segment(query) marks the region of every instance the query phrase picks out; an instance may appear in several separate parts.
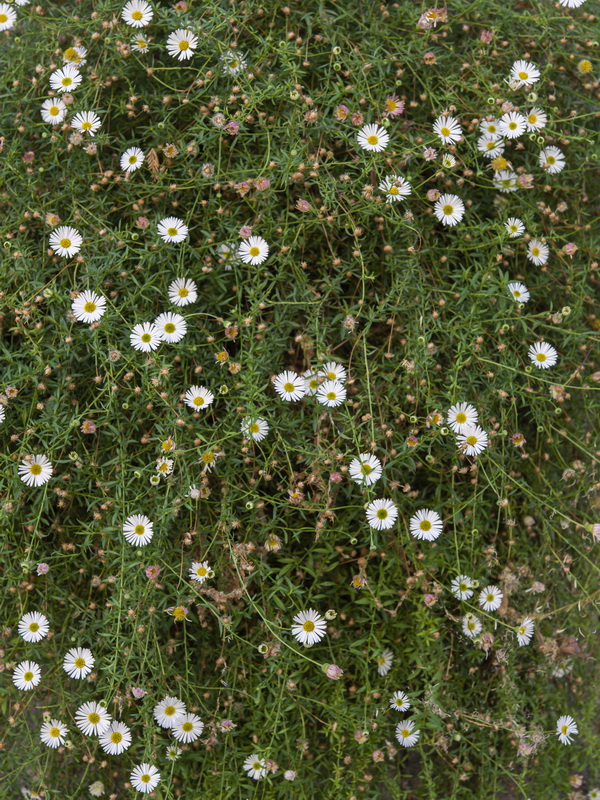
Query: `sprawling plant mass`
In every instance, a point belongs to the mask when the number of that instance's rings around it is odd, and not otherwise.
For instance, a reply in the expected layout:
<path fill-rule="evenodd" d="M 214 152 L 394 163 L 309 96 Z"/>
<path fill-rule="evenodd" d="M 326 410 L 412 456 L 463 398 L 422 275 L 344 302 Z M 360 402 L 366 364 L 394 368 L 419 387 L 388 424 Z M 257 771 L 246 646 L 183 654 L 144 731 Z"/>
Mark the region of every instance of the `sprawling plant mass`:
<path fill-rule="evenodd" d="M 91 797 L 181 799 L 434 800 L 598 798 L 597 662 L 599 505 L 596 438 L 600 384 L 598 292 L 598 27 L 594 0 L 452 3 L 435 9 L 408 2 L 238 2 L 81 0 L 71 3 L 0 2 L 2 235 L 0 416 L 1 488 L 0 797 L 75 800 Z"/>

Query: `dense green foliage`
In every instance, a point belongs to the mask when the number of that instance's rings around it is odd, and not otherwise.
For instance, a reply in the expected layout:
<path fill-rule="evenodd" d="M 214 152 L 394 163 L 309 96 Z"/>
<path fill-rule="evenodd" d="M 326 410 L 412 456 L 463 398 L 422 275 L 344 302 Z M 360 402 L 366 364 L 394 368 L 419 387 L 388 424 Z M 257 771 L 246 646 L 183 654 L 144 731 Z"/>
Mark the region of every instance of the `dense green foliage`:
<path fill-rule="evenodd" d="M 158 799 L 257 798 L 439 800 L 583 798 L 600 782 L 597 712 L 598 522 L 598 292 L 597 53 L 597 4 L 566 9 L 547 1 L 450 3 L 436 27 L 418 27 L 426 8 L 411 3 L 291 2 L 156 3 L 148 28 L 127 28 L 115 0 L 16 6 L 17 24 L 2 36 L 1 178 L 2 234 L 0 427 L 2 596 L 0 798 L 82 799 L 101 780 L 107 798 L 139 797 L 128 782 L 132 767 L 146 761 L 161 770 Z M 512 110 L 544 109 L 547 127 L 506 142 L 503 169 L 514 169 L 515 191 L 499 192 L 491 163 L 477 148 L 480 121 Z M 315 371 L 332 360 L 348 370 L 347 402 L 330 409 L 311 397 L 284 403 L 271 382 L 282 370 Z M 104 700 L 110 713 L 131 728 L 132 746 L 120 756 L 109 756 L 73 722 L 76 709 L 88 700 Z M 88 52 L 63 125 L 51 126 L 39 116 L 53 70 L 63 66 L 63 52 L 81 44 Z M 205 724 L 204 732 L 174 762 L 165 757 L 173 738 L 153 721 L 153 707 L 166 695 L 177 695 Z M 462 401 L 474 404 L 490 445 L 475 458 L 458 451 L 456 433 L 430 416 Z M 168 310 L 183 314 L 188 328 L 182 340 L 145 354 L 130 346 L 130 329 Z M 290 634 L 294 614 L 310 609 L 335 612 L 320 643 L 306 649 Z M 502 589 L 502 605 L 491 613 L 449 589 L 458 574 Z M 269 242 L 269 258 L 256 267 L 222 254 L 239 246 L 242 225 Z M 374 453 L 384 466 L 382 479 L 363 489 L 349 478 L 347 465 L 360 453 Z M 90 326 L 74 319 L 71 302 L 84 289 L 106 296 L 106 314 Z M 64 259 L 47 247 L 57 216 L 84 238 L 79 253 Z M 422 508 L 434 509 L 445 523 L 442 535 L 432 542 L 411 537 L 408 520 Z M 25 456 L 41 454 L 52 462 L 53 477 L 42 486 L 25 486 L 17 470 Z M 459 195 L 467 209 L 458 225 L 445 227 L 432 212 L 438 191 Z M 399 519 L 388 531 L 369 527 L 364 506 L 379 497 L 394 500 Z M 145 514 L 155 525 L 151 543 L 136 549 L 123 538 L 123 523 L 132 514 Z M 199 36 L 191 60 L 178 62 L 164 50 L 168 34 L 182 27 Z M 356 142 L 361 125 L 384 121 L 391 140 L 384 152 L 366 152 Z M 85 680 L 74 680 L 62 668 L 70 647 L 90 648 L 96 665 Z M 51 635 L 36 644 L 23 641 L 16 627 L 31 610 L 47 615 Z M 526 57 L 542 72 L 533 88 L 512 88 L 507 82 L 513 62 Z M 39 662 L 43 677 L 33 692 L 14 687 L 10 672 L 23 660 Z M 197 282 L 198 300 L 180 309 L 169 302 L 168 284 L 182 276 Z M 68 743 L 55 751 L 39 741 L 45 714 L 68 725 Z M 190 227 L 186 242 L 167 244 L 157 234 L 158 221 L 173 214 Z M 411 182 L 412 195 L 388 204 L 377 185 L 396 172 Z M 431 126 L 444 113 L 460 121 L 463 139 L 444 148 Z M 541 339 L 556 347 L 560 360 L 547 371 L 530 363 L 528 348 Z M 216 398 L 206 411 L 193 412 L 182 399 L 191 385 L 207 386 Z M 92 139 L 66 125 L 80 111 L 96 111 L 102 124 Z M 567 165 L 558 174 L 545 174 L 538 155 L 546 145 L 562 149 Z M 256 782 L 244 773 L 243 761 L 254 753 L 279 765 Z M 258 416 L 269 422 L 268 437 L 255 443 L 239 432 L 243 419 Z M 405 750 L 395 738 L 395 725 L 412 718 L 421 734 L 416 746 Z M 558 742 L 555 720 L 571 713 L 580 730 L 570 747 Z M 130 175 L 120 168 L 120 154 L 133 145 L 145 152 L 144 165 Z M 531 237 L 549 246 L 547 264 L 534 264 L 526 255 Z M 531 643 L 519 648 L 514 631 L 528 615 L 536 622 Z M 215 574 L 202 583 L 189 580 L 191 563 L 207 561 Z M 474 640 L 463 634 L 462 618 L 472 611 L 484 627 Z M 388 706 L 394 691 L 407 692 L 413 707 L 402 715 Z M 532 299 L 518 305 L 506 287 L 514 280 L 526 283 Z M 386 99 L 395 94 L 406 103 L 402 115 L 384 117 Z M 223 68 L 233 47 L 247 63 L 235 76 Z M 378 675 L 378 659 L 387 647 L 394 655 L 388 675 Z M 506 218 L 521 218 L 527 235 L 510 238 Z M 130 50 L 140 32 L 150 40 L 148 54 Z M 173 458 L 173 473 L 159 477 L 156 459 Z M 345 671 L 338 681 L 326 676 L 330 663 Z"/>

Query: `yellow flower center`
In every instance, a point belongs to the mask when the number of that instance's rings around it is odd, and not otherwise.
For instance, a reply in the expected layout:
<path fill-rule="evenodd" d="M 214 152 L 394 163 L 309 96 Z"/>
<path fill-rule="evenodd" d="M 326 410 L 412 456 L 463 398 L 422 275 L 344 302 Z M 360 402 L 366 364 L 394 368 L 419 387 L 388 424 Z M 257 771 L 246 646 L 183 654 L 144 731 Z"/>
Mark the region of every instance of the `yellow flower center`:
<path fill-rule="evenodd" d="M 173 227 L 171 227 L 167 230 L 167 234 L 172 237 L 175 237 L 178 233 L 178 232 L 177 228 Z"/>
<path fill-rule="evenodd" d="M 197 569 L 197 574 L 199 577 L 203 577 L 207 575 L 207 571 L 208 572 L 206 568 L 202 566 Z"/>
<path fill-rule="evenodd" d="M 24 680 L 28 682 L 33 680 L 34 675 L 33 672 L 29 671 L 28 671 L 24 673 L 23 678 Z"/>
<path fill-rule="evenodd" d="M 491 593 L 488 593 L 486 597 L 487 602 L 493 602 L 495 598 L 495 595 Z"/>
<path fill-rule="evenodd" d="M 76 659 L 75 658 L 74 664 L 76 667 L 80 669 L 86 666 L 86 664 L 85 659 L 84 659 L 80 657 Z"/>
<path fill-rule="evenodd" d="M 393 195 L 397 195 L 399 194 L 399 190 L 398 187 L 394 186 L 391 186 L 389 189 L 389 194 Z"/>
<path fill-rule="evenodd" d="M 144 534 L 145 530 L 145 526 L 141 524 L 139 524 L 135 526 L 134 531 L 135 534 L 140 536 Z"/>
<path fill-rule="evenodd" d="M 143 15 L 141 11 L 137 10 L 132 13 L 132 19 L 138 21 L 142 19 Z"/>
<path fill-rule="evenodd" d="M 37 622 L 31 622 L 29 626 L 29 630 L 34 633 L 38 631 L 40 626 L 39 625 Z"/>
<path fill-rule="evenodd" d="M 468 590 L 468 585 L 464 583 L 461 583 L 459 586 L 459 590 L 462 592 L 464 592 Z"/>
<path fill-rule="evenodd" d="M 429 520 L 422 520 L 420 523 L 420 529 L 425 532 L 430 530 L 432 526 Z"/>
<path fill-rule="evenodd" d="M 568 726 L 567 725 L 563 725 L 561 729 L 562 734 L 565 735 L 566 735 L 568 730 Z"/>
<path fill-rule="evenodd" d="M 203 405 L 205 401 L 203 397 L 201 396 L 195 396 L 193 400 L 194 405 L 198 406 L 202 406 Z"/>
<path fill-rule="evenodd" d="M 30 465 L 30 466 L 29 470 L 32 475 L 37 475 L 41 474 L 42 470 L 41 466 L 37 463 Z"/>
<path fill-rule="evenodd" d="M 534 114 L 530 114 L 528 117 L 528 122 L 531 124 L 535 124 L 537 121 L 537 116 Z"/>
<path fill-rule="evenodd" d="M 370 474 L 373 470 L 373 468 L 368 464 L 362 464 L 360 472 L 365 476 Z"/>
<path fill-rule="evenodd" d="M 402 737 L 404 738 L 408 738 L 410 735 L 410 731 L 407 729 L 403 729 L 401 732 Z"/>
<path fill-rule="evenodd" d="M 518 290 L 514 290 L 513 292 L 513 296 L 516 298 L 518 298 L 521 296 L 521 292 Z"/>
<path fill-rule="evenodd" d="M 147 343 L 151 341 L 151 335 L 148 333 L 144 333 L 143 335 L 142 333 L 141 340 L 142 342 Z"/>
<path fill-rule="evenodd" d="M 122 734 L 118 731 L 113 731 L 111 734 L 110 739 L 112 743 L 117 744 L 121 742 L 123 738 Z"/>
<path fill-rule="evenodd" d="M 307 632 L 311 632 L 315 630 L 315 625 L 313 621 L 312 620 L 308 620 L 303 623 L 303 630 Z"/>
<path fill-rule="evenodd" d="M 467 420 L 467 415 L 463 412 L 459 412 L 456 416 L 456 422 L 460 424 L 464 424 Z"/>
<path fill-rule="evenodd" d="M 49 114 L 52 116 L 55 116 L 59 114 L 60 109 L 56 106 L 51 106 L 49 110 Z"/>
<path fill-rule="evenodd" d="M 396 109 L 396 105 L 395 101 L 391 100 L 387 100 L 385 104 L 388 111 L 393 111 Z"/>
<path fill-rule="evenodd" d="M 95 303 L 90 301 L 86 303 L 85 302 L 84 309 L 87 313 L 91 313 L 95 311 L 97 307 Z"/>
<path fill-rule="evenodd" d="M 187 40 L 184 40 L 180 41 L 178 46 L 181 51 L 186 51 L 190 46 L 188 41 Z"/>
<path fill-rule="evenodd" d="M 533 247 L 531 251 L 531 254 L 537 257 L 538 256 L 540 255 L 540 251 L 539 248 L 535 247 Z"/>
<path fill-rule="evenodd" d="M 141 776 L 140 775 L 140 780 L 145 783 L 149 783 L 151 779 L 150 775 L 149 774 L 145 774 Z"/>
<path fill-rule="evenodd" d="M 494 149 L 496 147 L 496 143 L 492 141 L 491 141 L 486 144 L 487 149 L 490 150 Z"/>
<path fill-rule="evenodd" d="M 388 510 L 384 508 L 380 508 L 376 513 L 377 518 L 382 520 L 387 518 L 388 514 Z"/>
<path fill-rule="evenodd" d="M 175 332 L 176 330 L 176 326 L 172 323 L 166 323 L 164 327 L 165 332 L 171 334 Z"/>
<path fill-rule="evenodd" d="M 523 71 L 522 71 L 518 73 L 518 75 L 521 80 L 525 80 L 529 77 L 527 72 Z"/>
<path fill-rule="evenodd" d="M 187 297 L 189 294 L 188 288 L 182 287 L 178 290 L 178 295 L 183 298 Z"/>
<path fill-rule="evenodd" d="M 544 362 L 546 359 L 546 355 L 542 352 L 538 352 L 536 355 L 536 359 L 540 362 Z"/>
<path fill-rule="evenodd" d="M 453 206 L 449 204 L 447 204 L 443 207 L 443 211 L 444 215 L 452 215 L 454 211 Z"/>
<path fill-rule="evenodd" d="M 95 712 L 91 712 L 88 716 L 88 722 L 93 725 L 97 725 L 100 721 L 100 715 Z"/>
<path fill-rule="evenodd" d="M 254 246 L 249 249 L 249 253 L 252 257 L 256 257 L 259 255 L 260 251 L 258 247 Z"/>
<path fill-rule="evenodd" d="M 138 160 L 136 155 L 131 155 L 128 160 L 128 163 L 132 165 L 138 162 L 136 161 Z"/>
<path fill-rule="evenodd" d="M 294 392 L 295 388 L 294 384 L 290 382 L 286 382 L 283 387 L 285 392 L 290 393 Z"/>
<path fill-rule="evenodd" d="M 263 768 L 261 762 L 255 761 L 253 764 L 253 769 L 256 771 L 258 771 L 262 769 Z"/>
<path fill-rule="evenodd" d="M 379 141 L 379 140 L 378 136 L 374 135 L 370 135 L 367 139 L 368 144 L 371 145 L 377 145 Z"/>
<path fill-rule="evenodd" d="M 176 712 L 176 710 L 174 706 L 170 705 L 171 706 L 167 706 L 164 710 L 164 714 L 167 716 L 173 716 Z"/>
<path fill-rule="evenodd" d="M 337 394 L 335 392 L 331 391 L 327 393 L 326 398 L 331 401 L 335 400 L 337 398 Z"/>
<path fill-rule="evenodd" d="M 49 734 L 50 736 L 54 738 L 58 738 L 60 735 L 60 731 L 58 728 L 54 727 L 50 729 Z"/>
<path fill-rule="evenodd" d="M 193 725 L 191 722 L 187 721 L 188 722 L 184 722 L 182 726 L 182 730 L 186 732 L 189 732 L 193 730 Z"/>
<path fill-rule="evenodd" d="M 66 76 L 62 78 L 61 83 L 64 86 L 69 86 L 73 82 L 71 78 L 67 76 Z"/>
<path fill-rule="evenodd" d="M 446 137 L 450 135 L 450 129 L 447 127 L 442 127 L 440 133 L 441 131 L 442 136 Z"/>
<path fill-rule="evenodd" d="M 473 446 L 477 444 L 477 437 L 473 435 L 467 437 L 466 441 L 469 445 Z"/>
<path fill-rule="evenodd" d="M 254 434 L 258 433 L 260 429 L 258 424 L 256 423 L 252 423 L 249 427 L 249 432 L 253 434 Z"/>
<path fill-rule="evenodd" d="M 517 123 L 513 121 L 508 124 L 509 129 L 514 130 L 517 128 Z"/>
<path fill-rule="evenodd" d="M 70 247 L 71 245 L 71 240 L 68 238 L 64 238 L 60 240 L 60 246 L 66 249 Z"/>
<path fill-rule="evenodd" d="M 487 129 L 489 133 L 496 133 L 497 129 L 495 125 L 489 125 Z"/>
<path fill-rule="evenodd" d="M 88 121 L 84 121 L 81 126 L 83 130 L 90 130 L 92 126 L 92 123 Z"/>
<path fill-rule="evenodd" d="M 8 19 L 7 15 L 3 13 L 0 13 L 0 23 L 5 23 Z"/>
<path fill-rule="evenodd" d="M 553 156 L 547 156 L 547 163 L 551 165 L 555 163 L 556 161 L 555 157 Z"/>

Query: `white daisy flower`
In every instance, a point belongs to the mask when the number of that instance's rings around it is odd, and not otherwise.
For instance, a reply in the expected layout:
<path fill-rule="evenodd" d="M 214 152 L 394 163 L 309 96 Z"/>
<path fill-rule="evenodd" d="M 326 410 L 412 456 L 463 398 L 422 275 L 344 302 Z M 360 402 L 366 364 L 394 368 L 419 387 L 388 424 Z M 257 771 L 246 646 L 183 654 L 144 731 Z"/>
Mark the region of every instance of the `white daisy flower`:
<path fill-rule="evenodd" d="M 326 363 L 319 369 L 318 376 L 333 381 L 338 381 L 344 383 L 347 378 L 347 372 L 343 365 L 332 361 Z"/>
<path fill-rule="evenodd" d="M 412 747 L 418 742 L 420 734 L 419 730 L 415 729 L 415 723 L 411 720 L 402 720 L 396 727 L 396 737 L 399 743 L 404 747 Z"/>
<path fill-rule="evenodd" d="M 254 265 L 262 264 L 267 258 L 269 254 L 269 245 L 262 237 L 256 236 L 250 236 L 248 239 L 243 241 L 239 246 L 237 251 L 237 255 L 244 263 Z"/>
<path fill-rule="evenodd" d="M 370 124 L 363 127 L 357 134 L 357 142 L 362 149 L 373 152 L 381 152 L 387 147 L 390 138 L 388 133 L 385 128 L 374 124 Z"/>
<path fill-rule="evenodd" d="M 65 724 L 60 721 L 55 719 L 52 719 L 47 722 L 43 723 L 40 730 L 40 740 L 50 748 L 57 748 L 64 744 L 65 738 L 68 734 L 68 729 Z"/>
<path fill-rule="evenodd" d="M 410 183 L 407 180 L 400 176 L 387 176 L 379 185 L 379 190 L 383 192 L 386 196 L 386 203 L 390 203 L 401 200 L 410 195 L 412 190 Z"/>
<path fill-rule="evenodd" d="M 453 226 L 462 220 L 465 212 L 465 207 L 462 200 L 457 196 L 453 194 L 443 194 L 436 202 L 434 206 L 434 213 L 437 219 L 445 225 Z"/>
<path fill-rule="evenodd" d="M 141 167 L 145 159 L 145 153 L 139 148 L 134 146 L 127 149 L 120 157 L 120 165 L 121 169 L 129 173 L 132 173 Z"/>
<path fill-rule="evenodd" d="M 186 713 L 177 720 L 172 727 L 172 734 L 178 742 L 188 743 L 195 741 L 202 733 L 204 729 L 204 724 L 199 717 L 192 713 Z"/>
<path fill-rule="evenodd" d="M 235 75 L 243 71 L 246 67 L 246 63 L 244 55 L 242 53 L 235 51 L 227 51 L 220 56 L 221 67 L 224 74 Z"/>
<path fill-rule="evenodd" d="M 89 649 L 76 647 L 69 650 L 65 655 L 63 661 L 63 670 L 71 677 L 77 679 L 83 679 L 91 672 L 95 662 L 92 652 Z"/>
<path fill-rule="evenodd" d="M 531 345 L 528 351 L 529 358 L 536 367 L 544 369 L 550 368 L 556 364 L 558 360 L 558 354 L 555 348 L 546 342 L 542 341 L 543 342 L 537 342 Z"/>
<path fill-rule="evenodd" d="M 530 298 L 530 294 L 525 284 L 518 282 L 513 282 L 508 284 L 508 290 L 510 294 L 515 301 L 520 303 L 524 303 L 528 302 Z"/>
<path fill-rule="evenodd" d="M 518 112 L 512 111 L 502 115 L 499 122 L 499 131 L 501 135 L 507 137 L 505 138 L 514 139 L 520 137 L 526 130 L 526 120 L 524 116 Z"/>
<path fill-rule="evenodd" d="M 518 174 L 511 170 L 502 170 L 494 173 L 493 184 L 494 187 L 503 193 L 510 193 L 518 190 L 517 180 Z"/>
<path fill-rule="evenodd" d="M 166 753 L 165 753 L 167 760 L 171 761 L 175 761 L 179 758 L 183 751 L 177 745 L 171 745 L 166 748 Z"/>
<path fill-rule="evenodd" d="M 525 123 L 528 131 L 534 131 L 543 129 L 547 125 L 548 118 L 545 112 L 536 106 L 525 113 Z"/>
<path fill-rule="evenodd" d="M 52 125 L 59 125 L 64 119 L 68 108 L 60 98 L 52 98 L 45 101 L 42 105 L 41 110 L 41 114 L 43 121 Z"/>
<path fill-rule="evenodd" d="M 154 320 L 154 324 L 158 330 L 161 340 L 170 343 L 177 343 L 184 337 L 187 331 L 187 324 L 185 320 L 181 315 L 170 312 L 164 312 Z"/>
<path fill-rule="evenodd" d="M 113 721 L 104 732 L 99 735 L 99 742 L 102 749 L 109 755 L 118 755 L 128 749 L 131 743 L 131 734 L 130 730 L 124 723 Z"/>
<path fill-rule="evenodd" d="M 53 473 L 53 468 L 51 463 L 45 455 L 39 455 L 35 456 L 29 456 L 22 461 L 18 468 L 19 476 L 22 481 L 28 486 L 40 486 L 46 483 L 51 477 Z"/>
<path fill-rule="evenodd" d="M 594 788 L 589 791 L 587 796 L 588 800 L 600 800 L 600 788 Z"/>
<path fill-rule="evenodd" d="M 195 411 L 207 408 L 214 400 L 214 394 L 207 388 L 203 386 L 193 385 L 186 391 L 184 402 Z"/>
<path fill-rule="evenodd" d="M 479 605 L 486 611 L 495 611 L 500 607 L 503 597 L 502 591 L 497 587 L 493 585 L 489 585 L 482 590 L 479 597 Z"/>
<path fill-rule="evenodd" d="M 198 43 L 198 38 L 191 31 L 183 29 L 177 29 L 169 35 L 166 41 L 166 48 L 169 55 L 181 61 L 190 59 L 193 55 Z"/>
<path fill-rule="evenodd" d="M 452 405 L 447 413 L 447 421 L 454 432 L 461 433 L 466 428 L 474 424 L 478 421 L 478 414 L 474 406 L 465 402 Z"/>
<path fill-rule="evenodd" d="M 422 509 L 412 516 L 410 520 L 410 532 L 416 538 L 422 540 L 433 541 L 439 537 L 443 530 L 443 525 L 442 520 L 439 514 L 433 510 L 429 509 Z"/>
<path fill-rule="evenodd" d="M 103 734 L 109 728 L 111 721 L 111 716 L 107 710 L 100 704 L 94 701 L 85 703 L 79 707 L 75 715 L 75 721 L 79 729 L 86 735 L 90 736 Z"/>
<path fill-rule="evenodd" d="M 168 217 L 161 220 L 158 224 L 158 233 L 164 242 L 173 244 L 180 243 L 186 239 L 188 235 L 188 226 L 180 219 L 176 217 Z"/>
<path fill-rule="evenodd" d="M 566 164 L 564 154 L 558 147 L 550 146 L 542 150 L 539 155 L 539 165 L 550 174 L 556 174 L 562 171 Z"/>
<path fill-rule="evenodd" d="M 347 390 L 342 382 L 334 380 L 325 380 L 319 387 L 316 395 L 318 402 L 328 407 L 338 407 L 346 400 Z"/>
<path fill-rule="evenodd" d="M 88 323 L 92 323 L 98 320 L 104 315 L 106 308 L 106 299 L 92 291 L 84 291 L 79 293 L 72 303 L 72 312 L 78 321 Z"/>
<path fill-rule="evenodd" d="M 500 138 L 499 122 L 501 122 L 497 119 L 490 120 L 481 120 L 479 127 L 482 133 L 496 138 Z"/>
<path fill-rule="evenodd" d="M 145 322 L 145 323 L 135 325 L 130 334 L 130 343 L 132 347 L 143 352 L 149 352 L 158 348 L 162 340 L 159 329 L 152 323 Z"/>
<path fill-rule="evenodd" d="M 123 533 L 127 542 L 135 546 L 143 546 L 149 543 L 153 537 L 153 524 L 147 516 L 138 514 L 128 517 L 123 526 Z"/>
<path fill-rule="evenodd" d="M 18 631 L 20 636 L 27 642 L 33 643 L 40 641 L 47 636 L 49 629 L 49 623 L 46 616 L 38 612 L 29 612 L 22 617 L 18 624 Z"/>
<path fill-rule="evenodd" d="M 570 715 L 560 716 L 557 721 L 556 726 L 556 733 L 561 743 L 569 746 L 572 742 L 572 737 L 578 733 L 578 728 L 574 719 Z"/>
<path fill-rule="evenodd" d="M 515 82 L 520 86 L 524 86 L 536 83 L 540 77 L 540 71 L 535 65 L 523 60 L 518 60 L 513 63 L 510 75 L 510 80 Z"/>
<path fill-rule="evenodd" d="M 366 515 L 369 525 L 373 528 L 379 530 L 392 528 L 395 523 L 398 515 L 398 511 L 396 506 L 390 499 L 378 499 L 369 503 L 366 508 Z"/>
<path fill-rule="evenodd" d="M 217 256 L 220 262 L 222 262 L 226 271 L 232 270 L 233 266 L 241 262 L 237 252 L 237 246 L 233 243 L 223 243 L 216 249 Z"/>
<path fill-rule="evenodd" d="M 49 246 L 58 256 L 70 258 L 79 252 L 83 239 L 79 232 L 74 228 L 67 226 L 59 226 L 49 235 Z"/>
<path fill-rule="evenodd" d="M 463 575 L 458 575 L 453 580 L 451 584 L 451 592 L 457 599 L 464 600 L 470 599 L 474 592 L 473 580 L 469 576 Z"/>
<path fill-rule="evenodd" d="M 131 27 L 138 28 L 147 26 L 151 21 L 153 17 L 153 10 L 150 4 L 142 0 L 131 0 L 122 8 L 121 16 L 124 22 Z"/>
<path fill-rule="evenodd" d="M 0 404 L 0 423 L 2 423 L 4 421 L 6 412 L 5 411 L 4 406 Z"/>
<path fill-rule="evenodd" d="M 197 298 L 197 286 L 195 282 L 186 278 L 178 278 L 169 285 L 168 290 L 169 301 L 178 306 L 184 306 L 196 302 Z"/>
<path fill-rule="evenodd" d="M 267 435 L 269 431 L 269 425 L 265 419 L 258 417 L 254 418 L 248 417 L 242 421 L 240 429 L 244 436 L 258 442 L 262 441 Z"/>
<path fill-rule="evenodd" d="M 509 217 L 505 223 L 505 227 L 508 233 L 511 238 L 517 237 L 523 234 L 525 230 L 525 226 L 523 222 L 518 218 L 513 217 Z"/>
<path fill-rule="evenodd" d="M 382 465 L 380 460 L 374 454 L 364 453 L 353 459 L 349 466 L 349 472 L 351 479 L 360 485 L 366 486 L 370 486 L 377 482 L 382 474 Z"/>
<path fill-rule="evenodd" d="M 195 582 L 202 584 L 210 575 L 211 572 L 208 560 L 203 562 L 192 562 L 189 572 L 190 579 Z"/>
<path fill-rule="evenodd" d="M 79 67 L 83 66 L 87 60 L 87 48 L 81 45 L 73 46 L 66 49 L 63 54 L 63 63 L 70 63 L 75 64 Z"/>
<path fill-rule="evenodd" d="M 49 81 L 52 89 L 61 93 L 70 92 L 77 88 L 82 81 L 82 77 L 78 69 L 73 64 L 67 64 L 62 69 L 58 69 L 50 75 Z"/>
<path fill-rule="evenodd" d="M 320 641 L 326 635 L 326 621 L 315 610 L 310 609 L 307 611 L 303 611 L 294 616 L 291 630 L 292 634 L 300 644 L 311 646 Z"/>
<path fill-rule="evenodd" d="M 17 16 L 13 8 L 5 3 L 0 3 L 0 31 L 8 30 L 15 26 Z"/>
<path fill-rule="evenodd" d="M 245 759 L 243 767 L 249 777 L 255 780 L 258 780 L 264 777 L 267 773 L 267 771 L 265 759 L 260 758 L 257 754 L 252 754 Z"/>
<path fill-rule="evenodd" d="M 408 697 L 404 692 L 400 691 L 396 691 L 392 696 L 389 702 L 390 707 L 394 710 L 401 712 L 405 712 L 412 706 Z"/>
<path fill-rule="evenodd" d="M 70 122 L 71 127 L 84 133 L 88 133 L 90 136 L 94 136 L 96 131 L 100 128 L 101 124 L 100 117 L 94 112 L 79 112 L 73 116 Z"/>
<path fill-rule="evenodd" d="M 276 376 L 274 383 L 274 388 L 282 400 L 289 401 L 296 401 L 302 398 L 306 391 L 305 381 L 303 377 L 292 371 L 285 371 Z"/>
<path fill-rule="evenodd" d="M 143 763 L 134 767 L 130 774 L 130 781 L 134 789 L 142 793 L 149 793 L 153 791 L 160 781 L 160 773 L 156 767 L 147 763 Z"/>
<path fill-rule="evenodd" d="M 305 394 L 308 396 L 315 396 L 317 392 L 318 388 L 320 384 L 318 372 L 308 369 L 303 374 L 305 381 Z"/>
<path fill-rule="evenodd" d="M 388 674 L 391 669 L 393 661 L 393 653 L 391 649 L 385 648 L 378 657 L 377 660 L 378 667 L 377 668 L 378 674 L 383 677 Z"/>
<path fill-rule="evenodd" d="M 519 646 L 524 646 L 529 644 L 533 635 L 535 625 L 533 620 L 529 617 L 525 617 L 516 631 L 517 640 Z"/>
<path fill-rule="evenodd" d="M 442 115 L 436 119 L 433 125 L 433 132 L 439 137 L 443 144 L 448 144 L 458 142 L 462 136 L 462 130 L 460 125 L 454 117 Z"/>
<path fill-rule="evenodd" d="M 457 435 L 457 442 L 459 449 L 467 455 L 471 457 L 477 456 L 487 448 L 488 444 L 488 434 L 479 425 L 475 424 L 465 428 L 462 432 Z"/>
<path fill-rule="evenodd" d="M 131 40 L 131 49 L 135 52 L 143 54 L 148 52 L 149 46 L 149 40 L 142 35 L 140 35 Z"/>
<path fill-rule="evenodd" d="M 502 154 L 505 148 L 505 144 L 501 138 L 488 134 L 484 134 L 479 137 L 477 144 L 478 150 L 487 158 L 493 159 Z"/>
<path fill-rule="evenodd" d="M 542 265 L 547 262 L 549 254 L 549 247 L 544 243 L 536 239 L 531 239 L 528 244 L 527 258 L 536 265 Z"/>
<path fill-rule="evenodd" d="M 564 7 L 573 8 L 579 8 L 587 0 L 558 0 L 559 4 Z"/>
<path fill-rule="evenodd" d="M 39 684 L 41 676 L 41 671 L 40 667 L 36 662 L 30 661 L 25 661 L 18 664 L 13 671 L 12 680 L 14 685 L 19 689 L 25 691 L 31 690 Z"/>
<path fill-rule="evenodd" d="M 478 617 L 471 613 L 469 613 L 462 618 L 462 629 L 466 636 L 472 639 L 481 633 L 482 629 L 482 624 Z"/>
<path fill-rule="evenodd" d="M 186 714 L 186 706 L 179 698 L 172 696 L 167 696 L 154 707 L 153 714 L 154 718 L 158 725 L 166 729 L 170 729 Z"/>

